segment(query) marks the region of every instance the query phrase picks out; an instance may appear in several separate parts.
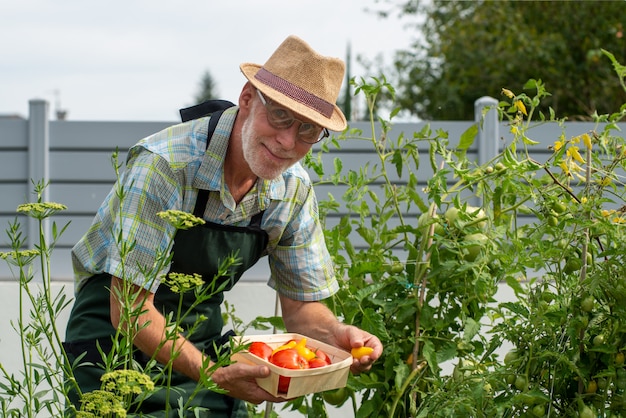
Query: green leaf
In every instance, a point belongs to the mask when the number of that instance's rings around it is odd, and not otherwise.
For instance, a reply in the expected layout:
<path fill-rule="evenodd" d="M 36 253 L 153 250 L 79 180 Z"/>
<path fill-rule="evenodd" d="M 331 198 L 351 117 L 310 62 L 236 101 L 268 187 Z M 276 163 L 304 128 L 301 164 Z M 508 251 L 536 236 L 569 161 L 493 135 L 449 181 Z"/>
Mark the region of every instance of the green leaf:
<path fill-rule="evenodd" d="M 360 327 L 374 335 L 375 335 L 384 340 L 389 338 L 386 326 L 381 315 L 377 313 L 371 308 L 368 308 L 363 311 L 363 318 Z"/>
<path fill-rule="evenodd" d="M 473 124 L 461 135 L 459 143 L 456 149 L 464 152 L 459 154 L 464 156 L 465 151 L 471 147 L 475 140 L 478 134 L 478 124 Z"/>
<path fill-rule="evenodd" d="M 536 145 L 540 143 L 540 142 L 532 140 L 525 135 L 523 135 L 522 138 L 523 142 L 528 145 Z"/>
<path fill-rule="evenodd" d="M 478 322 L 471 318 L 467 318 L 465 322 L 465 325 L 463 333 L 463 341 L 470 342 L 475 335 L 477 335 L 480 329 L 480 325 Z"/>

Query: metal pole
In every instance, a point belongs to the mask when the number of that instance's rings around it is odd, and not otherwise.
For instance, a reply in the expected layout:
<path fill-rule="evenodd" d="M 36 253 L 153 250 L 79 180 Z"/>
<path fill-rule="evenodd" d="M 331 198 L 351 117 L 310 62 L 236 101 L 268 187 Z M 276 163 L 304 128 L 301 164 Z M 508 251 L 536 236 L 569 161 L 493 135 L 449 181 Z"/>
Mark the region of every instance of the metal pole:
<path fill-rule="evenodd" d="M 31 182 L 35 183 L 42 182 L 47 185 L 50 179 L 49 168 L 49 150 L 50 146 L 49 129 L 49 105 L 47 101 L 40 99 L 29 100 L 28 149 L 28 178 L 27 190 L 33 191 Z M 32 250 L 39 241 L 38 220 L 29 217 L 28 222 L 28 245 Z M 49 202 L 49 190 L 47 186 L 43 191 L 42 198 L 43 202 Z M 42 226 L 44 229 L 45 236 L 49 236 L 49 220 L 45 219 Z M 26 203 L 35 201 L 35 199 L 28 199 Z"/>
<path fill-rule="evenodd" d="M 266 407 L 264 415 L 264 418 L 269 418 L 271 417 L 271 413 L 273 409 L 273 402 L 267 401 L 266 403 Z M 274 316 L 279 316 L 280 306 L 278 294 L 276 291 L 275 300 Z M 273 327 L 271 332 L 275 333 L 276 331 L 275 327 Z"/>

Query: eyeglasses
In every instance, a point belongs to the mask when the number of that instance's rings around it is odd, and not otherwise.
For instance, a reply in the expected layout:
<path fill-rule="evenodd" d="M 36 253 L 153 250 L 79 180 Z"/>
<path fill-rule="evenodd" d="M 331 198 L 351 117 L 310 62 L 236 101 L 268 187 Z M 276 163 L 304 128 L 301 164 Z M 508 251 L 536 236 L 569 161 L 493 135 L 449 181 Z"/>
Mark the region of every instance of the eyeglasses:
<path fill-rule="evenodd" d="M 296 120 L 300 123 L 297 136 L 300 140 L 308 144 L 314 144 L 329 136 L 329 132 L 326 128 L 322 128 L 314 123 L 304 122 L 294 117 L 293 113 L 289 110 L 279 106 L 274 103 L 269 99 L 266 99 L 262 93 L 257 89 L 258 96 L 266 109 L 266 113 L 268 122 L 271 126 L 277 129 L 287 129 L 291 127 Z"/>

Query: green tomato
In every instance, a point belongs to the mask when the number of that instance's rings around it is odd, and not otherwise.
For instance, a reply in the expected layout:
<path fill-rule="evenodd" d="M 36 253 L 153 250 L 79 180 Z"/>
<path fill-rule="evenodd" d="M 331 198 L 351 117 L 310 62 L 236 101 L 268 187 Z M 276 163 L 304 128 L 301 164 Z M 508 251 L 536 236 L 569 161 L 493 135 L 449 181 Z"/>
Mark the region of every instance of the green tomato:
<path fill-rule="evenodd" d="M 394 274 L 401 273 L 403 270 L 404 272 L 404 265 L 402 262 L 396 261 L 391 265 L 390 272 Z"/>
<path fill-rule="evenodd" d="M 536 417 L 541 417 L 545 416 L 545 406 L 543 405 L 535 405 L 532 409 L 532 415 Z"/>
<path fill-rule="evenodd" d="M 445 231 L 441 224 L 439 222 L 439 217 L 436 213 L 432 218 L 428 212 L 423 212 L 418 218 L 418 224 L 417 222 L 418 231 L 423 234 L 429 229 L 430 225 L 434 223 L 434 235 L 443 235 Z"/>
<path fill-rule="evenodd" d="M 528 389 L 528 382 L 525 376 L 521 375 L 517 375 L 514 384 L 517 390 L 524 391 Z"/>
<path fill-rule="evenodd" d="M 446 211 L 444 214 L 444 216 L 449 225 L 453 226 L 454 225 L 455 225 L 457 220 L 458 220 L 460 210 L 454 206 L 450 206 Z"/>
<path fill-rule="evenodd" d="M 511 349 L 513 350 L 508 351 L 505 356 L 504 359 L 504 364 L 507 365 L 515 361 L 519 358 L 519 352 L 515 349 Z"/>
<path fill-rule="evenodd" d="M 582 418 L 596 418 L 596 416 L 594 412 L 589 406 L 585 405 L 579 410 L 579 417 Z"/>
<path fill-rule="evenodd" d="M 563 269 L 564 273 L 569 274 L 571 274 L 580 270 L 582 266 L 582 263 L 580 259 L 575 257 L 572 257 L 566 261 L 566 263 Z"/>
<path fill-rule="evenodd" d="M 471 216 L 472 220 L 477 219 L 482 219 L 486 217 L 486 215 L 483 209 L 478 207 L 470 206 L 468 205 L 466 208 L 466 212 Z M 487 224 L 486 220 L 483 220 L 474 225 L 479 228 L 484 230 L 487 225 Z"/>
<path fill-rule="evenodd" d="M 552 215 L 548 216 L 548 224 L 553 227 L 559 226 L 558 225 L 559 222 L 557 217 Z"/>
<path fill-rule="evenodd" d="M 349 396 L 349 391 L 344 387 L 338 389 L 322 392 L 322 396 L 325 402 L 335 406 L 339 406 L 343 404 L 347 400 Z"/>
<path fill-rule="evenodd" d="M 585 312 L 590 312 L 593 310 L 594 304 L 595 301 L 593 296 L 589 295 L 584 298 L 581 302 L 581 309 Z"/>
<path fill-rule="evenodd" d="M 474 234 L 469 234 L 464 237 L 464 241 L 472 244 L 465 247 L 466 253 L 464 253 L 463 258 L 467 261 L 475 261 L 480 253 L 482 248 L 486 245 L 489 240 L 487 236 L 481 233 L 472 233 Z"/>
<path fill-rule="evenodd" d="M 597 347 L 604 345 L 605 339 L 603 335 L 599 334 L 600 335 L 596 335 L 593 339 L 593 345 Z"/>
<path fill-rule="evenodd" d="M 563 202 L 559 201 L 555 201 L 552 206 L 552 208 L 557 214 L 561 214 L 565 212 L 567 209 L 567 207 Z"/>
<path fill-rule="evenodd" d="M 485 213 L 482 208 L 467 205 L 465 209 L 467 216 L 460 220 L 459 219 L 459 215 L 462 210 L 451 205 L 444 214 L 444 217 L 450 226 L 457 226 L 461 229 L 463 229 L 465 224 L 473 222 L 475 220 L 485 218 Z M 472 225 L 478 228 L 483 229 L 488 225 L 485 219 Z M 464 219 L 469 218 L 467 222 Z"/>
<path fill-rule="evenodd" d="M 458 382 L 462 381 L 469 378 L 478 371 L 477 365 L 474 361 L 465 359 L 460 359 L 458 363 L 453 370 L 453 379 Z"/>

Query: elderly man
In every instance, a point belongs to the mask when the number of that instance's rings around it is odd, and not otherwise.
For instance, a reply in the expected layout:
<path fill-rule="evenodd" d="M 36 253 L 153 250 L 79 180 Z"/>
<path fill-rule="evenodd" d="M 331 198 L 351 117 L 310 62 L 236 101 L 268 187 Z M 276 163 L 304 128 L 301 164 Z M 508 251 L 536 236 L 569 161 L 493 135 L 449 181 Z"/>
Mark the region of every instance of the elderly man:
<path fill-rule="evenodd" d="M 142 140 L 129 151 L 126 170 L 99 210 L 89 230 L 71 251 L 76 278 L 76 299 L 67 329 L 67 347 L 71 357 L 86 353 L 86 359 L 99 358 L 98 345 L 106 349 L 121 322 L 122 310 L 119 294 L 124 285 L 134 288 L 143 304 L 138 320 L 140 329 L 133 342 L 142 353 L 163 363 L 171 361 L 176 372 L 169 408 L 158 393 L 143 401 L 140 412 L 158 417 L 165 409 L 178 409 L 178 398 L 195 389 L 214 343 L 220 341 L 223 325 L 220 309 L 222 293 L 195 307 L 185 323 L 193 324 L 198 317 L 207 318 L 190 336 L 184 333 L 175 341 L 165 339 L 168 312 L 176 312 L 179 296 L 157 281 L 148 281 L 144 275 L 159 253 L 168 252 L 168 244 L 174 239 L 170 272 L 198 273 L 211 280 L 216 274 L 221 261 L 236 251 L 242 262 L 226 279 L 225 291 L 231 289 L 244 271 L 266 255 L 272 272 L 268 284 L 278 292 L 283 318 L 288 331 L 300 333 L 344 349 L 365 346 L 373 348 L 372 354 L 355 361 L 350 369 L 355 373 L 367 371 L 383 351 L 380 339 L 353 326 L 341 323 L 321 301 L 338 291 L 338 284 L 320 225 L 315 195 L 308 175 L 299 163 L 314 143 L 329 135 L 327 130 L 342 131 L 347 121 L 336 103 L 344 76 L 344 63 L 338 59 L 320 55 L 301 39 L 290 35 L 263 65 L 246 63 L 239 66 L 247 79 L 236 105 L 220 113 L 179 124 Z M 227 395 L 205 390 L 195 395 L 191 404 L 206 409 L 210 417 L 247 417 L 245 402 L 282 402 L 256 385 L 255 378 L 269 376 L 269 368 L 236 363 L 213 371 L 211 378 Z M 177 231 L 156 215 L 165 210 L 180 210 L 203 218 L 207 224 Z M 76 377 L 83 393 L 99 388 L 103 370 L 94 364 L 76 368 Z M 122 257 L 115 232 L 122 230 L 124 239 L 135 246 Z M 193 306 L 193 298 L 184 297 L 185 308 Z M 122 200 L 115 191 L 121 186 L 125 192 Z"/>

